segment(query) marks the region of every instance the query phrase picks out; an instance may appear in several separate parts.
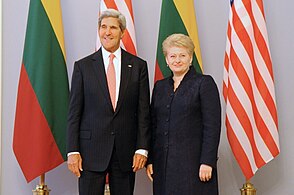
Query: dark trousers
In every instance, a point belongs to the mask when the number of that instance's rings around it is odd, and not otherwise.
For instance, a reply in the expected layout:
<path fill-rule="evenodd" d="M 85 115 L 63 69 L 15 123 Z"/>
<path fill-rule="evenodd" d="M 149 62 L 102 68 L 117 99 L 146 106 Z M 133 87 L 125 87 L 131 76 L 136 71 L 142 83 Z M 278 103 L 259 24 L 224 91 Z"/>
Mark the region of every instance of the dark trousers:
<path fill-rule="evenodd" d="M 86 170 L 82 171 L 81 176 L 79 179 L 79 195 L 104 195 L 104 191 L 105 185 L 106 174 L 109 173 L 109 183 L 110 191 L 111 195 L 133 195 L 135 179 L 135 173 L 131 171 L 127 172 L 123 172 L 120 168 L 118 160 L 116 153 L 116 151 L 114 148 L 113 153 L 110 162 L 110 163 L 107 170 L 103 172 L 87 171 Z"/>

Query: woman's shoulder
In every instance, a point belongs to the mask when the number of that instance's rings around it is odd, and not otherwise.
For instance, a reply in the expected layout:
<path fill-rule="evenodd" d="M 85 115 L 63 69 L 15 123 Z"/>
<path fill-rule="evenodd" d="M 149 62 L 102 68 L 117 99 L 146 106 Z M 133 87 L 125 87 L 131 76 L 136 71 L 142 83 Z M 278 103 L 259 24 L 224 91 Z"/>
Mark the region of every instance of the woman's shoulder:
<path fill-rule="evenodd" d="M 163 86 L 169 83 L 171 79 L 171 77 L 166 77 L 168 78 L 165 78 L 155 81 L 154 86 Z"/>
<path fill-rule="evenodd" d="M 205 74 L 196 72 L 195 76 L 194 74 L 195 80 L 198 80 L 200 82 L 214 82 L 214 80 L 212 76 L 208 74 Z"/>

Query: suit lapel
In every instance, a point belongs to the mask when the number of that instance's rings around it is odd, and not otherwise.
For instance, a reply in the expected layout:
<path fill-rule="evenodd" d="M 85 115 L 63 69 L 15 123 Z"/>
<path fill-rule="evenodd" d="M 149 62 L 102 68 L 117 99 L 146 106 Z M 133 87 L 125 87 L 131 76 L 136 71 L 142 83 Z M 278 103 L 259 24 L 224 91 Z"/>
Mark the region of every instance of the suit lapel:
<path fill-rule="evenodd" d="M 107 81 L 104 64 L 102 54 L 101 47 L 93 56 L 92 60 L 93 60 L 92 66 L 95 71 L 95 75 L 97 75 L 98 85 L 100 85 L 101 92 L 105 97 L 111 109 L 112 109 L 112 106 L 110 97 L 108 88 Z"/>
<path fill-rule="evenodd" d="M 117 104 L 115 112 L 117 113 L 120 108 L 127 90 L 128 83 L 131 77 L 131 72 L 133 64 L 131 63 L 131 59 L 129 54 L 124 50 L 122 48 L 121 59 L 121 80 L 120 84 L 119 95 Z"/>

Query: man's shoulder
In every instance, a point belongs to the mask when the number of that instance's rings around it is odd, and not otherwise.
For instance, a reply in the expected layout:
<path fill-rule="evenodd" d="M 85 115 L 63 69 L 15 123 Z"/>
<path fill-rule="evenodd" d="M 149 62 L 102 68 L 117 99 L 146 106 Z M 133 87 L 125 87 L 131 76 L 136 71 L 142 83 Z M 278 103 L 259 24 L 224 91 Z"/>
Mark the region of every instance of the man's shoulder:
<path fill-rule="evenodd" d="M 146 61 L 140 57 L 132 54 L 122 49 L 122 57 L 123 55 L 129 59 L 130 59 L 144 63 L 146 63 Z"/>

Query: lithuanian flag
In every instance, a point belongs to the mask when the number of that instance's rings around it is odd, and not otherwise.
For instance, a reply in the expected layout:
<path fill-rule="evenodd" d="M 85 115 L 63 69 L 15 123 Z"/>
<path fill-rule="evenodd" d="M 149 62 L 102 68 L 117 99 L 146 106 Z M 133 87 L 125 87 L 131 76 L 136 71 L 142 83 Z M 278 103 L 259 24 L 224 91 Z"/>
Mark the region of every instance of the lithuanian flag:
<path fill-rule="evenodd" d="M 15 120 L 13 143 L 13 149 L 18 162 L 27 181 L 28 182 L 59 165 L 64 162 L 66 156 L 65 151 L 65 143 L 66 123 L 68 104 L 68 96 L 69 90 L 68 83 L 67 70 L 65 62 L 65 55 L 61 9 L 59 0 L 31 0 L 30 2 L 24 49 L 19 81 Z"/>
<path fill-rule="evenodd" d="M 195 48 L 193 59 L 193 64 L 195 68 L 198 72 L 202 72 L 202 62 L 200 48 L 198 38 L 198 34 L 194 6 L 193 0 L 163 0 L 162 2 L 160 23 L 158 40 L 157 51 L 157 56 L 155 70 L 155 81 L 167 77 L 171 75 L 170 69 L 166 66 L 166 62 L 162 50 L 162 42 L 170 35 L 174 33 L 180 33 L 188 35 L 194 42 Z"/>

